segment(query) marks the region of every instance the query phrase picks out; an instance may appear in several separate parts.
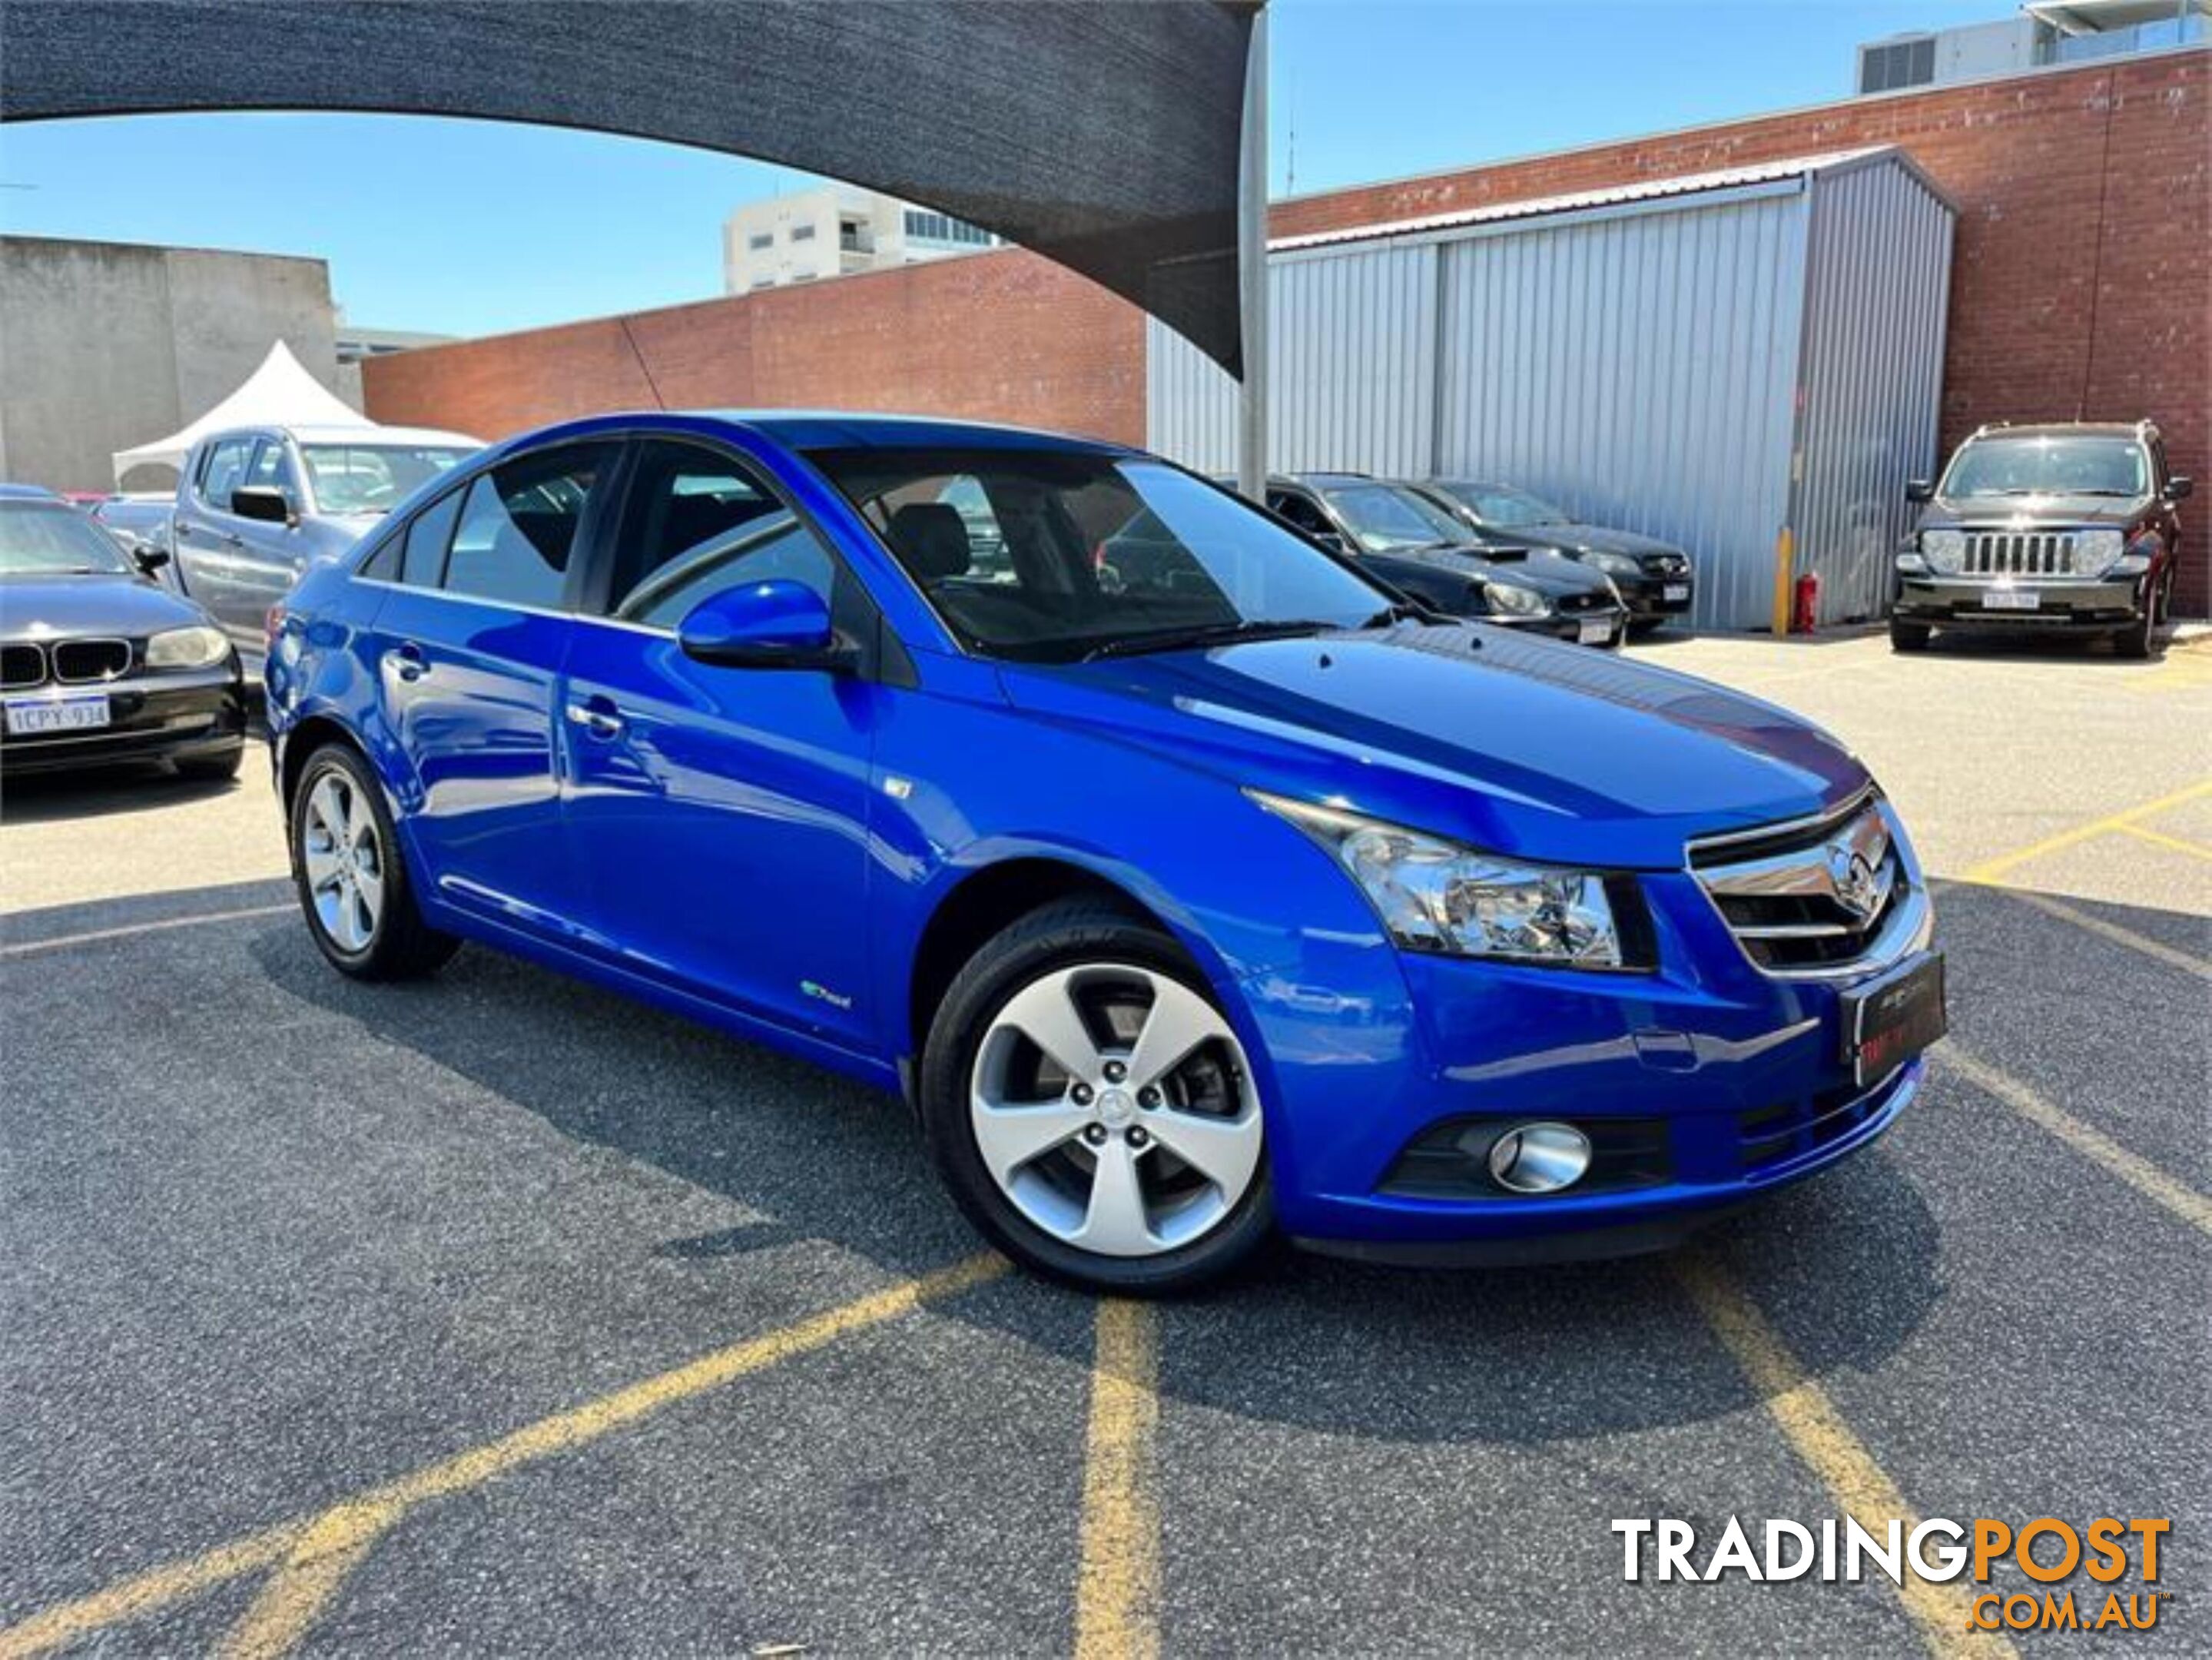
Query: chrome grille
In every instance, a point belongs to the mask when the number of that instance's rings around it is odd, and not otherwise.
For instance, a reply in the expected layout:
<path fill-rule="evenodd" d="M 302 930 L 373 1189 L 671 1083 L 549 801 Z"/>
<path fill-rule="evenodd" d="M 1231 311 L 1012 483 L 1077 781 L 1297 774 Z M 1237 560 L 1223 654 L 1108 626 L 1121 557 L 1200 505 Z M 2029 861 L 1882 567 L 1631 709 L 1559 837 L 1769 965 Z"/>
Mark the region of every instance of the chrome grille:
<path fill-rule="evenodd" d="M 1878 800 L 1863 800 L 1835 814 L 1802 824 L 1711 840 L 1692 847 L 1691 868 L 1751 960 L 1762 968 L 1785 972 L 1825 971 L 1852 964 L 1868 954 L 1908 885 L 1896 840 Z"/>
<path fill-rule="evenodd" d="M 1966 533 L 1962 571 L 1968 575 L 2070 575 L 2080 574 L 2075 565 L 2075 536 L 2071 532 L 1974 532 Z"/>
<path fill-rule="evenodd" d="M 46 660 L 42 649 L 35 644 L 10 644 L 0 648 L 0 684 L 10 690 L 38 686 L 44 682 L 46 673 Z"/>
<path fill-rule="evenodd" d="M 49 648 L 54 678 L 62 683 L 76 684 L 100 682 L 119 678 L 129 672 L 132 658 L 131 646 L 123 639 L 91 639 L 56 642 Z"/>

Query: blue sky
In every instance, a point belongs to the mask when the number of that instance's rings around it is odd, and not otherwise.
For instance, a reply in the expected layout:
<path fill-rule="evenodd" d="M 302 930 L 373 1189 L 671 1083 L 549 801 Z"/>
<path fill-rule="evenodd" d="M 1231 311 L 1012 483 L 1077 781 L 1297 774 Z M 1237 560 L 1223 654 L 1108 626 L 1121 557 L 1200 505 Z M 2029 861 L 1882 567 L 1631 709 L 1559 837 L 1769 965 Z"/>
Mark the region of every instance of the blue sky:
<path fill-rule="evenodd" d="M 357 324 L 470 335 L 699 299 L 720 291 L 719 223 L 733 204 L 811 182 L 793 171 L 641 142 L 538 128 L 410 118 L 239 114 L 0 125 L 0 228 L 13 233 L 258 249 L 328 258 L 336 296 Z M 1298 193 L 1838 98 L 1849 92 L 1856 44 L 1895 32 L 2011 15 L 2010 0 L 1748 0 L 1698 5 L 1663 0 L 1277 0 L 1273 9 L 1273 192 L 1284 194 L 1294 139 Z"/>

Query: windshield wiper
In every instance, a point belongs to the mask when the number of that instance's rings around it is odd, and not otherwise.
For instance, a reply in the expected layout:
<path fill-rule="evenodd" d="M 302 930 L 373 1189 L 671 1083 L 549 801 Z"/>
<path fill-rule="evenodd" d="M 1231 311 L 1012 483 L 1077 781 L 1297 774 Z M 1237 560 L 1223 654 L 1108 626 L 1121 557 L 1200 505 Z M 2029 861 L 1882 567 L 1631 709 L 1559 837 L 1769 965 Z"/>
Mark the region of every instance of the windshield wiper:
<path fill-rule="evenodd" d="M 1310 619 L 1263 621 L 1241 620 L 1232 623 L 1220 623 L 1181 629 L 1149 631 L 1109 641 L 1087 650 L 1079 660 L 1089 661 L 1106 658 L 1267 639 L 1296 637 L 1340 629 L 1346 625 L 1332 621 Z"/>

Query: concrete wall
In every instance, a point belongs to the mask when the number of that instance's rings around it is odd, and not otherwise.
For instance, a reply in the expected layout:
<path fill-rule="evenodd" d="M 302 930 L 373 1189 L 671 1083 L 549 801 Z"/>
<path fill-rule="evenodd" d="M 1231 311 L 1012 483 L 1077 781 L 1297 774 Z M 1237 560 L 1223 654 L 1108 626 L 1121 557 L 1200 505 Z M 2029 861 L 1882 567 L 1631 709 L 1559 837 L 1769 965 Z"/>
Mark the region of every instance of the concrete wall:
<path fill-rule="evenodd" d="M 112 453 L 173 432 L 237 388 L 282 338 L 312 374 L 341 392 L 327 265 L 321 260 L 251 253 L 33 238 L 0 237 L 0 478 L 60 489 L 104 489 L 112 486 Z"/>

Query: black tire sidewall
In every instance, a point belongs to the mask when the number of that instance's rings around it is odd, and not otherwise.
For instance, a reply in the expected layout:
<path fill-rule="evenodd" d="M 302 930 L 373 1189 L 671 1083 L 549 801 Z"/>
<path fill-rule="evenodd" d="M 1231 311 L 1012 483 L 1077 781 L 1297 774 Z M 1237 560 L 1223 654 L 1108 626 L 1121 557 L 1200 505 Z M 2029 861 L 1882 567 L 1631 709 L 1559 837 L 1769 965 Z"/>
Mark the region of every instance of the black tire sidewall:
<path fill-rule="evenodd" d="M 928 1153 L 955 1201 L 973 1224 L 1005 1253 L 1041 1274 L 1085 1289 L 1137 1295 L 1166 1294 L 1188 1290 L 1230 1274 L 1263 1246 L 1273 1233 L 1272 1179 L 1265 1146 L 1258 1175 L 1231 1214 L 1191 1243 L 1156 1256 L 1120 1259 L 1084 1251 L 1048 1234 L 1021 1214 L 992 1177 L 975 1145 L 969 1110 L 969 1082 L 981 1041 L 1001 1008 L 1021 988 L 1043 974 L 1089 962 L 1128 963 L 1168 975 L 1218 1006 L 1210 987 L 1168 936 L 1141 921 L 1096 906 L 1054 906 L 1016 925 L 983 947 L 960 974 L 937 1011 L 918 1072 L 918 1100 Z"/>

